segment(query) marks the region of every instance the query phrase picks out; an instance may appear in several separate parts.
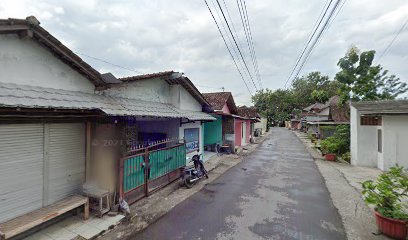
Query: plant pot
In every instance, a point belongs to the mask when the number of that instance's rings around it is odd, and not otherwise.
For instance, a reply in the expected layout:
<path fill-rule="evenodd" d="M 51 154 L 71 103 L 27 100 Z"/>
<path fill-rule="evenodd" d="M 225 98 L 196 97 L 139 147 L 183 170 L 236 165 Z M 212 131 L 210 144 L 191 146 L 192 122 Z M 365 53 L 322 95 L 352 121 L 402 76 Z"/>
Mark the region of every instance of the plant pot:
<path fill-rule="evenodd" d="M 406 239 L 407 235 L 407 221 L 395 219 L 390 218 L 382 216 L 381 214 L 376 211 L 375 210 L 376 221 L 379 232 L 394 239 L 399 239 L 403 240 Z"/>
<path fill-rule="evenodd" d="M 336 154 L 332 153 L 329 153 L 325 154 L 325 159 L 328 161 L 335 161 L 336 159 Z"/>

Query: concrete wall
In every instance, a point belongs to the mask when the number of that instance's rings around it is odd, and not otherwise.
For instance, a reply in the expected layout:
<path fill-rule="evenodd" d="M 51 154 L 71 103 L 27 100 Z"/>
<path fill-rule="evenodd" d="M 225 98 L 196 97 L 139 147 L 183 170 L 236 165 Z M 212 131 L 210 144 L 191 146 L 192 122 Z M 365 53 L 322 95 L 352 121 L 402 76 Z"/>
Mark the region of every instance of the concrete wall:
<path fill-rule="evenodd" d="M 246 120 L 246 143 L 250 143 L 251 136 L 252 138 L 253 136 L 253 132 L 251 132 L 251 126 L 252 124 L 250 120 Z"/>
<path fill-rule="evenodd" d="M 109 89 L 105 90 L 106 93 L 111 96 L 143 100 L 146 101 L 166 103 L 171 103 L 172 99 L 170 95 L 170 86 L 164 81 L 160 79 L 152 79 L 150 80 L 143 80 L 120 84 L 113 86 Z"/>
<path fill-rule="evenodd" d="M 90 181 L 96 181 L 101 188 L 109 190 L 112 194 L 114 191 L 116 186 L 117 174 L 116 170 L 118 161 L 121 156 L 120 127 L 118 124 L 101 124 L 97 123 L 93 125 L 92 137 L 91 160 L 91 174 Z"/>
<path fill-rule="evenodd" d="M 266 132 L 267 126 L 267 118 L 262 117 L 261 120 L 261 122 L 257 122 L 254 124 L 254 128 L 256 129 L 261 128 L 262 130 L 262 134 Z"/>
<path fill-rule="evenodd" d="M 391 167 L 397 164 L 406 168 L 408 167 L 408 116 L 394 116 L 389 115 L 385 116 L 382 116 L 383 126 L 383 164 L 378 167 L 383 170 L 387 170 Z"/>
<path fill-rule="evenodd" d="M 377 126 L 360 126 L 360 115 L 358 111 L 351 105 L 350 125 L 351 133 L 351 147 L 351 164 L 354 165 L 373 167 L 377 167 L 378 162 L 377 139 Z"/>
<path fill-rule="evenodd" d="M 238 119 L 235 119 L 235 126 L 234 124 L 235 128 L 235 147 L 238 147 L 242 145 L 242 120 Z"/>
<path fill-rule="evenodd" d="M 180 93 L 180 101 L 179 108 L 183 110 L 198 111 L 202 111 L 202 107 L 201 105 L 184 87 L 180 86 L 179 85 Z"/>
<path fill-rule="evenodd" d="M 0 81 L 2 82 L 59 89 L 84 92 L 93 93 L 95 88 L 92 82 L 53 55 L 43 47 L 31 39 L 21 39 L 16 35 L 0 35 Z"/>
<path fill-rule="evenodd" d="M 114 86 L 104 91 L 110 96 L 127 98 L 136 99 L 153 102 L 168 103 L 180 109 L 185 110 L 198 111 L 202 111 L 202 107 L 200 103 L 196 101 L 186 89 L 180 85 L 170 85 L 165 81 L 161 79 L 151 79 L 147 80 L 143 80 L 120 84 Z"/>

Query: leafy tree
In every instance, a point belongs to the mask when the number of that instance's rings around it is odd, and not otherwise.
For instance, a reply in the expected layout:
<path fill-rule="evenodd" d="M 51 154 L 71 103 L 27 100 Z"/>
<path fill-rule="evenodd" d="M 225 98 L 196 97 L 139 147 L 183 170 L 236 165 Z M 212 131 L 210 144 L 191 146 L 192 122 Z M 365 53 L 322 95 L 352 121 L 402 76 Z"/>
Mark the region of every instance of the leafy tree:
<path fill-rule="evenodd" d="M 259 91 L 253 96 L 252 100 L 255 106 L 262 115 L 267 116 L 269 124 L 273 121 L 278 122 L 282 122 L 290 119 L 292 110 L 295 108 L 294 99 L 292 91 L 290 90 L 279 89 L 274 91 L 268 89 Z"/>
<path fill-rule="evenodd" d="M 328 92 L 327 92 L 323 90 L 314 90 L 311 94 L 312 98 L 316 101 L 314 102 L 324 103 L 329 100 L 329 96 Z"/>
<path fill-rule="evenodd" d="M 313 91 L 319 91 L 319 98 L 323 97 L 323 95 L 327 96 L 327 99 L 337 94 L 337 90 L 339 89 L 340 85 L 337 81 L 331 81 L 327 75 L 323 75 L 319 72 L 315 71 L 296 79 L 295 80 L 292 85 L 293 94 L 296 100 L 296 105 L 301 109 L 310 105 L 316 102 L 316 98 L 312 95 Z M 324 99 L 320 99 L 320 101 L 325 102 Z"/>
<path fill-rule="evenodd" d="M 337 65 L 342 69 L 336 74 L 335 78 L 341 85 L 340 89 L 342 102 L 347 101 L 350 97 L 350 92 L 353 92 L 351 97 L 353 101 L 368 100 L 394 99 L 399 95 L 406 92 L 408 89 L 407 84 L 402 82 L 394 75 L 388 75 L 388 70 L 384 70 L 382 66 L 378 64 L 373 66 L 373 62 L 375 54 L 374 50 L 367 51 L 360 53 L 359 49 L 355 47 L 351 47 L 344 57 L 339 60 Z"/>

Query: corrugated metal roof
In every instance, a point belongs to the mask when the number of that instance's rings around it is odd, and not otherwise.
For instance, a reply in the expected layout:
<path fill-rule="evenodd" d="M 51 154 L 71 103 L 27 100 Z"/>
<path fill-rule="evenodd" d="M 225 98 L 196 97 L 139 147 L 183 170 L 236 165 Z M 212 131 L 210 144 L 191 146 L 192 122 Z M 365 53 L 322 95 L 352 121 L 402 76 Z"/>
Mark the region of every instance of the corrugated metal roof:
<path fill-rule="evenodd" d="M 351 105 L 360 111 L 361 114 L 408 114 L 408 100 L 381 100 L 377 101 L 370 101 L 352 102 Z"/>
<path fill-rule="evenodd" d="M 115 98 L 101 94 L 92 94 L 88 93 L 46 88 L 8 83 L 0 83 L 0 106 L 5 107 L 40 108 L 72 109 L 93 110 L 100 110 L 108 115 L 121 116 L 144 116 L 155 117 L 178 118 L 186 118 L 190 120 L 216 120 L 210 115 L 202 112 L 188 111 L 183 111 L 178 109 L 171 104 L 145 101 L 135 99 Z"/>

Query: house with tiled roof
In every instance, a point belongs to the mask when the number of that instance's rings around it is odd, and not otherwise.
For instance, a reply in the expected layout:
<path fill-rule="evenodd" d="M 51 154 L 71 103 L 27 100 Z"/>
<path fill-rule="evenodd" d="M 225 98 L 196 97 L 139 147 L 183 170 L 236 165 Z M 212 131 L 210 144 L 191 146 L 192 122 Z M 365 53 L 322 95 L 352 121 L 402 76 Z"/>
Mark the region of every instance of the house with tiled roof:
<path fill-rule="evenodd" d="M 178 178 L 189 154 L 203 151 L 203 123 L 216 119 L 205 112 L 212 110 L 209 104 L 187 76 L 179 72 L 169 71 L 117 79 L 113 74 L 101 74 L 43 28 L 34 16 L 23 19 L 0 19 L 0 190 L 0 239 L 9 238 L 67 212 L 83 208 L 85 217 L 89 217 L 89 198 L 97 193 L 107 197 L 107 202 L 116 203 L 119 198 L 132 202 L 162 187 Z M 84 182 L 95 182 L 95 187 L 84 195 L 83 188 Z"/>
<path fill-rule="evenodd" d="M 331 136 L 334 132 L 335 126 L 345 124 L 349 124 L 349 104 L 340 104 L 340 97 L 336 95 L 332 97 L 325 103 L 315 103 L 303 109 L 302 116 L 302 120 L 296 119 L 292 119 L 291 124 L 293 128 L 299 129 L 304 128 L 305 130 L 315 134 L 321 138 L 325 138 Z"/>
<path fill-rule="evenodd" d="M 242 106 L 238 107 L 238 115 L 245 118 L 241 120 L 245 122 L 246 128 L 246 142 L 250 142 L 253 141 L 253 138 L 255 134 L 255 123 L 259 122 L 261 121 L 261 117 L 254 106 L 250 107 L 245 106 Z"/>
<path fill-rule="evenodd" d="M 217 117 L 217 121 L 204 124 L 204 144 L 210 148 L 214 149 L 214 146 L 219 145 L 229 146 L 233 151 L 249 143 L 250 143 L 251 133 L 251 123 L 252 119 L 255 119 L 250 110 L 245 107 L 240 109 L 236 106 L 231 92 L 213 92 L 211 93 L 203 93 L 204 97 L 214 110 L 213 116 Z"/>

